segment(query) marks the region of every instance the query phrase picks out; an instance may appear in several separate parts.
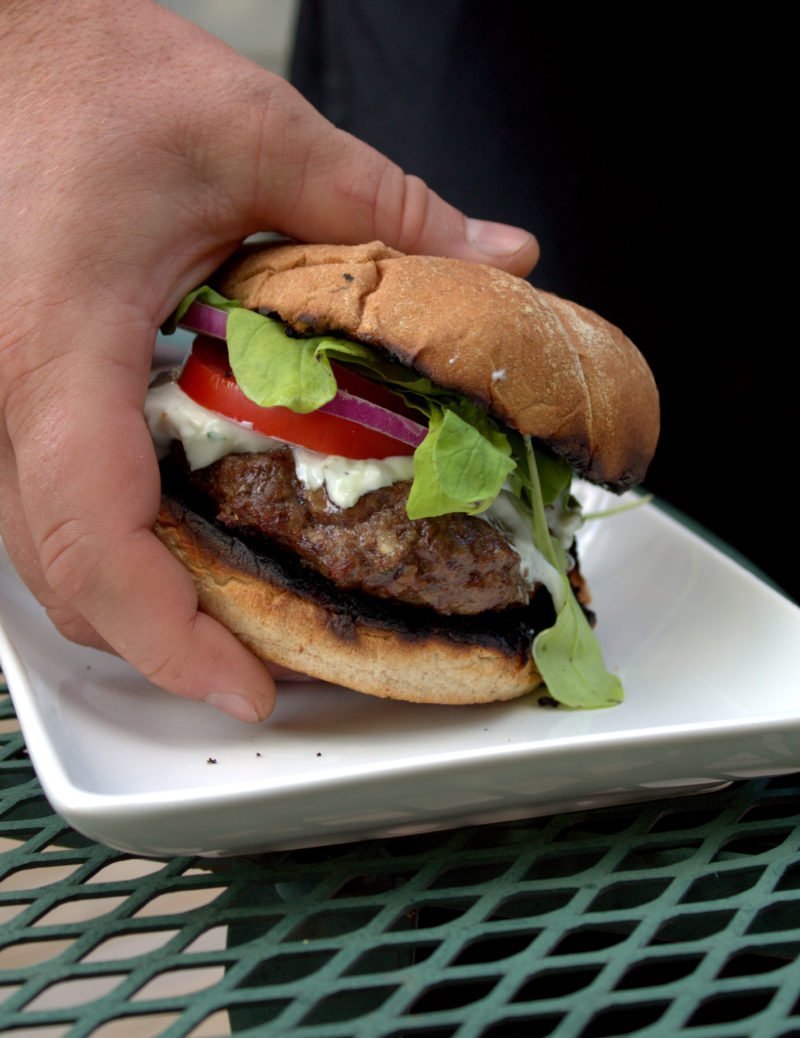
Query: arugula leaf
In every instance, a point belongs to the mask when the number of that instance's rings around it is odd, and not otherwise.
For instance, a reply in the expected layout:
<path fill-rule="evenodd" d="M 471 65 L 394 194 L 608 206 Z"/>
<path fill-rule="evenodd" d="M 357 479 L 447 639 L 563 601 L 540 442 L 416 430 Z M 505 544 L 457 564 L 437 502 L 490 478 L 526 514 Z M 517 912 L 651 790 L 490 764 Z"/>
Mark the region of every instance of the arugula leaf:
<path fill-rule="evenodd" d="M 447 409 L 443 414 L 443 419 L 436 439 L 435 462 L 444 492 L 454 499 L 471 504 L 470 511 L 479 511 L 487 507 L 498 495 L 509 472 L 515 467 L 506 438 L 490 427 L 481 430 L 458 415 L 455 411 Z M 469 494 L 464 494 L 465 487 L 469 487 Z"/>
<path fill-rule="evenodd" d="M 473 514 L 484 511 L 498 495 L 508 474 L 515 466 L 507 445 L 493 443 L 451 410 L 432 407 L 430 414 L 428 435 L 414 453 L 415 473 L 407 504 L 407 515 L 412 519 L 443 515 L 458 512 Z"/>
<path fill-rule="evenodd" d="M 531 445 L 535 459 L 539 488 L 544 506 L 551 505 L 563 496 L 567 497 L 573 474 L 572 467 L 566 461 Z M 528 460 L 529 438 L 509 429 L 508 436 L 516 466 L 511 478 L 512 488 L 518 497 L 530 496 L 534 489 L 528 474 L 529 464 Z"/>
<path fill-rule="evenodd" d="M 600 647 L 587 619 L 574 594 L 565 571 L 565 552 L 548 530 L 536 458 L 530 438 L 526 437 L 531 504 L 536 544 L 553 570 L 553 580 L 548 585 L 557 615 L 553 626 L 539 633 L 533 640 L 534 660 L 551 696 L 568 706 L 590 708 L 609 706 L 619 703 L 623 697 L 621 681 L 606 671 Z"/>
<path fill-rule="evenodd" d="M 283 406 L 299 413 L 309 413 L 329 402 L 337 393 L 336 381 L 319 339 L 291 339 L 278 322 L 264 319 L 261 314 L 240 308 L 231 312 L 228 317 L 227 333 L 229 362 L 240 388 L 251 400 L 264 407 Z"/>
<path fill-rule="evenodd" d="M 623 690 L 619 678 L 607 672 L 598 641 L 575 597 L 571 592 L 564 608 L 560 611 L 553 626 L 539 633 L 534 640 L 534 660 L 551 696 L 565 705 L 582 708 L 600 708 L 618 704 L 623 698 Z"/>
<path fill-rule="evenodd" d="M 567 490 L 570 485 L 572 477 L 572 468 L 568 463 L 542 451 L 535 451 L 536 464 L 541 490 L 542 498 L 544 505 L 552 504 Z"/>

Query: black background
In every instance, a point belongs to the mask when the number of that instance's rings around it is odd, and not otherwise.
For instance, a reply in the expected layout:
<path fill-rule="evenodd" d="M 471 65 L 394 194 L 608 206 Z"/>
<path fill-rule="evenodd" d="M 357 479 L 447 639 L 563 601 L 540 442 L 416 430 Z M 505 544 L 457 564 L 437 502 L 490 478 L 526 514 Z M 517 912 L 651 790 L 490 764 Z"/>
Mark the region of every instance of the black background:
<path fill-rule="evenodd" d="M 797 189 L 795 56 L 798 20 L 789 8 L 762 6 L 753 14 L 734 17 L 653 5 L 561 5 L 460 0 L 349 0 L 339 3 L 303 0 L 292 72 L 293 81 L 330 119 L 374 145 L 469 214 L 525 226 L 538 235 L 543 256 L 530 281 L 593 308 L 624 329 L 648 358 L 662 393 L 662 437 L 645 485 L 741 552 L 794 597 L 800 596 L 797 536 L 797 378 L 795 193 Z"/>

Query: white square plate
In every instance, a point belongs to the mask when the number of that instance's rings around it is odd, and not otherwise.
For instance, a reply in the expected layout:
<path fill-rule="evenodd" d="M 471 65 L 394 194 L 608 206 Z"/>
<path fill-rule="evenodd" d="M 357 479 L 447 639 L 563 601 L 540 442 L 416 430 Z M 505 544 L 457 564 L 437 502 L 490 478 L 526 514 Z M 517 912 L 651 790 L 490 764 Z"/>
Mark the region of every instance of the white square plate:
<path fill-rule="evenodd" d="M 62 641 L 16 576 L 4 552 L 0 557 L 0 658 L 34 765 L 50 803 L 72 826 L 97 840 L 132 853 L 224 855 L 412 832 L 582 808 L 705 789 L 737 779 L 800 770 L 800 608 L 658 506 L 651 504 L 589 525 L 581 538 L 582 567 L 592 588 L 598 634 L 608 666 L 619 673 L 627 696 L 622 706 L 585 712 L 539 707 L 535 695 L 509 703 L 470 707 L 439 707 L 384 701 L 320 683 L 283 686 L 273 718 L 253 728 L 158 690 L 121 661 Z M 603 491 L 583 485 L 579 491 L 588 511 L 619 502 Z"/>

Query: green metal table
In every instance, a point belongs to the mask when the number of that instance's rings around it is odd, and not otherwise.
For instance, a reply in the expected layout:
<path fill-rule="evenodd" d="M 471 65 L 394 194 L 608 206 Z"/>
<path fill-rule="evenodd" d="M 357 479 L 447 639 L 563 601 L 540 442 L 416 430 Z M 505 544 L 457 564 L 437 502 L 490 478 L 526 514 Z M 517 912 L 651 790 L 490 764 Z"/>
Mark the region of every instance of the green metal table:
<path fill-rule="evenodd" d="M 625 1035 L 756 1038 L 800 1036 L 800 775 L 733 784 L 720 791 L 641 804 L 407 837 L 223 860 L 188 858 L 159 861 L 126 855 L 87 841 L 52 812 L 38 785 L 4 685 L 0 685 L 0 1034 L 25 1038 L 131 1038 L 240 1035 L 307 1038 L 538 1038 L 595 1038 Z"/>

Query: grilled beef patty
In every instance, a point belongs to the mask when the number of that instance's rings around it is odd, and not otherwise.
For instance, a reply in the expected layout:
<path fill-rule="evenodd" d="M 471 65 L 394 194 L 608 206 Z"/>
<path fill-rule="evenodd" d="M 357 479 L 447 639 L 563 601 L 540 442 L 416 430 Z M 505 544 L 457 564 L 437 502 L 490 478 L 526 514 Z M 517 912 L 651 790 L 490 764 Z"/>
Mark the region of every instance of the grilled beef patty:
<path fill-rule="evenodd" d="M 216 503 L 219 520 L 236 531 L 262 534 L 299 555 L 305 563 L 342 587 L 414 605 L 428 606 L 440 613 L 469 615 L 528 604 L 531 592 L 520 574 L 519 555 L 485 519 L 461 514 L 409 521 L 405 509 L 410 484 L 399 483 L 364 494 L 352 508 L 340 509 L 331 503 L 324 489 L 310 490 L 297 478 L 291 450 L 287 447 L 260 454 L 233 454 L 190 474 L 191 483 Z"/>

